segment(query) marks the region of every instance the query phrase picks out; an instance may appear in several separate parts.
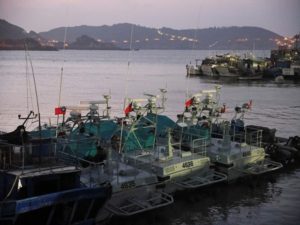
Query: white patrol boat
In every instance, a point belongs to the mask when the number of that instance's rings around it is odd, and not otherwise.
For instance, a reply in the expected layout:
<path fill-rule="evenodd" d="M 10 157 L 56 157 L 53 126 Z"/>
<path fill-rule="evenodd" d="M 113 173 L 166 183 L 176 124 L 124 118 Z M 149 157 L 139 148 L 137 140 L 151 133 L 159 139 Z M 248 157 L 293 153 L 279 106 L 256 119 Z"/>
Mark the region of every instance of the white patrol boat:
<path fill-rule="evenodd" d="M 194 143 L 198 142 L 200 151 L 206 150 L 208 156 L 218 171 L 227 174 L 229 181 L 248 175 L 258 175 L 273 171 L 282 167 L 282 164 L 266 159 L 267 156 L 261 144 L 262 136 L 262 131 L 260 130 L 249 132 L 245 131 L 242 136 L 230 130 L 230 122 L 225 120 L 221 122 L 221 113 L 225 112 L 225 104 L 221 108 L 219 105 L 220 91 L 221 86 L 216 86 L 216 88 L 211 90 L 204 90 L 192 96 L 186 103 L 186 110 L 179 118 L 177 123 L 181 128 L 175 130 L 175 137 L 182 140 L 182 144 L 185 149 L 194 149 Z M 214 134 L 212 127 L 217 124 L 218 129 L 222 129 L 220 133 Z M 246 109 L 249 105 L 244 103 L 242 110 Z"/>
<path fill-rule="evenodd" d="M 199 188 L 219 182 L 223 181 L 227 179 L 226 175 L 217 172 L 210 168 L 210 160 L 205 151 L 182 151 L 180 147 L 180 143 L 173 143 L 171 133 L 171 131 L 177 124 L 169 118 L 163 115 L 157 114 L 164 110 L 165 90 L 162 90 L 162 106 L 157 106 L 157 100 L 158 96 L 147 94 L 148 99 L 129 99 L 129 106 L 125 109 L 126 117 L 122 119 L 123 125 L 117 139 L 122 141 L 120 149 L 126 162 L 139 168 L 156 174 L 159 180 L 164 182 L 166 192 L 170 193 L 178 190 Z M 146 102 L 146 104 L 141 104 Z"/>
<path fill-rule="evenodd" d="M 82 170 L 81 183 L 96 187 L 100 185 L 105 181 L 109 181 L 112 187 L 112 194 L 111 198 L 98 216 L 97 220 L 100 221 L 107 219 L 110 215 L 125 216 L 130 216 L 162 207 L 173 203 L 173 197 L 164 192 L 158 188 L 160 182 L 155 174 L 138 168 L 128 164 L 123 160 L 122 155 L 115 151 L 111 151 L 110 139 L 118 126 L 117 122 L 110 118 L 109 111 L 110 107 L 108 101 L 111 96 L 104 95 L 105 101 L 80 101 L 81 104 L 90 106 L 72 107 L 66 107 L 66 109 L 71 109 L 71 117 L 65 121 L 73 123 L 72 128 L 69 133 L 59 139 L 59 142 L 65 144 L 63 149 L 59 149 L 64 158 L 81 166 Z M 105 105 L 102 116 L 98 111 L 100 105 Z M 86 116 L 81 116 L 81 112 L 85 110 L 89 110 Z M 65 145 L 67 139 L 70 145 Z M 104 154 L 107 157 L 103 158 Z"/>

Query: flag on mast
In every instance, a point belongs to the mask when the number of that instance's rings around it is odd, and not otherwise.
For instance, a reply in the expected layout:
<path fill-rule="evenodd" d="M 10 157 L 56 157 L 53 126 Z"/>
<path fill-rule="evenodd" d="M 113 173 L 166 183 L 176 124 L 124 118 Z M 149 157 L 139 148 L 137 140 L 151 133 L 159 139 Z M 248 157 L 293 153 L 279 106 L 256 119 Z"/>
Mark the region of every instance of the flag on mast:
<path fill-rule="evenodd" d="M 56 107 L 55 110 L 55 115 L 65 115 L 66 111 L 66 108 L 64 107 Z"/>
<path fill-rule="evenodd" d="M 132 112 L 133 111 L 132 102 L 125 108 L 124 112 L 127 117 L 131 111 Z"/>
<path fill-rule="evenodd" d="M 189 107 L 193 104 L 193 98 L 190 99 L 185 102 L 185 106 L 188 108 Z"/>

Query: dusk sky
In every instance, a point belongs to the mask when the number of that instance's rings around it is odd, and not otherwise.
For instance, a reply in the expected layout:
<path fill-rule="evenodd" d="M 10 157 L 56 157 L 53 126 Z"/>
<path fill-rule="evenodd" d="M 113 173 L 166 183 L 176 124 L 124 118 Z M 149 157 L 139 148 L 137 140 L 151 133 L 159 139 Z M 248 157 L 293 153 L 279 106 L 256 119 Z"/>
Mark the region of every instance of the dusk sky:
<path fill-rule="evenodd" d="M 23 28 L 27 31 L 33 30 L 37 32 L 46 31 L 54 28 L 63 26 L 92 25 L 96 26 L 113 24 L 127 22 L 150 27 L 159 28 L 164 26 L 177 29 L 192 28 L 200 28 L 230 26 L 257 26 L 268 29 L 284 36 L 291 36 L 300 32 L 300 0 L 0 0 L 0 18 Z"/>

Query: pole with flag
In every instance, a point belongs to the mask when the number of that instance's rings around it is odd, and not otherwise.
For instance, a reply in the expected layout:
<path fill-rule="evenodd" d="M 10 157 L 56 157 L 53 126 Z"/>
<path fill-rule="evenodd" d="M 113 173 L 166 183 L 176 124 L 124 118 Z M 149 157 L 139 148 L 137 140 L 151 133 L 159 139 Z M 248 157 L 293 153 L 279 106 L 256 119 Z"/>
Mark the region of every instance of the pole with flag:
<path fill-rule="evenodd" d="M 132 101 L 124 110 L 125 116 L 128 117 L 130 112 L 134 111 L 133 110 L 133 106 L 132 108 L 133 104 Z"/>
<path fill-rule="evenodd" d="M 193 98 L 190 99 L 185 102 L 185 107 L 188 108 L 193 104 Z"/>

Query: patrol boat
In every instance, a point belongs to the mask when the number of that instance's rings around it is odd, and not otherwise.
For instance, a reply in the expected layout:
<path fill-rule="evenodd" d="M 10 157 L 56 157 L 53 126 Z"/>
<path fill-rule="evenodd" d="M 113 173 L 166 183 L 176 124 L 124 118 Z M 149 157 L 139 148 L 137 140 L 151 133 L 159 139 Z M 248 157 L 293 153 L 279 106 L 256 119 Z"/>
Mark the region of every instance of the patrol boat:
<path fill-rule="evenodd" d="M 141 169 L 153 172 L 157 176 L 159 180 L 164 182 L 166 192 L 171 193 L 178 190 L 193 189 L 202 187 L 226 180 L 226 175 L 215 171 L 210 168 L 210 160 L 206 155 L 206 150 L 197 145 L 193 151 L 182 151 L 179 147 L 181 143 L 175 143 L 172 139 L 172 129 L 176 126 L 175 122 L 166 116 L 158 114 L 164 111 L 165 99 L 165 90 L 161 88 L 162 98 L 161 106 L 157 105 L 157 100 L 160 96 L 159 95 L 145 94 L 148 98 L 138 99 L 128 99 L 129 104 L 125 111 L 126 116 L 121 119 L 122 125 L 119 131 L 114 138 L 116 146 L 120 146 L 124 158 L 128 164 L 137 166 Z M 194 150 L 198 147 L 198 151 Z"/>
<path fill-rule="evenodd" d="M 98 220 L 104 220 L 112 215 L 123 216 L 130 216 L 162 207 L 173 203 L 173 197 L 164 192 L 156 186 L 161 183 L 151 171 L 147 171 L 140 169 L 133 164 L 129 166 L 118 150 L 112 150 L 110 141 L 115 129 L 118 125 L 116 121 L 110 118 L 109 109 L 110 109 L 109 102 L 110 96 L 105 96 L 105 101 L 80 101 L 81 105 L 77 107 L 73 107 L 67 106 L 66 109 L 71 109 L 70 116 L 66 121 L 74 124 L 67 127 L 73 127 L 67 136 L 58 141 L 63 143 L 67 140 L 72 143 L 65 148 L 61 150 L 62 154 L 69 160 L 80 165 L 83 169 L 81 180 L 84 184 L 92 182 L 92 186 L 96 187 L 102 184 L 104 180 L 109 180 L 112 186 L 112 197 L 98 215 Z M 99 105 L 105 105 L 104 113 L 99 114 Z M 85 116 L 81 116 L 81 111 L 89 110 Z"/>
<path fill-rule="evenodd" d="M 175 136 L 182 140 L 183 147 L 187 149 L 193 149 L 194 142 L 197 140 L 205 140 L 205 144 L 200 145 L 200 149 L 205 147 L 207 154 L 217 170 L 228 175 L 228 181 L 230 181 L 249 175 L 261 175 L 281 168 L 282 164 L 269 160 L 262 146 L 262 130 L 257 130 L 243 133 L 243 136 L 230 131 L 231 123 L 228 121 L 221 119 L 221 114 L 226 110 L 224 104 L 221 108 L 219 103 L 221 86 L 216 86 L 215 89 L 201 91 L 193 95 L 186 103 L 186 108 L 184 113 L 180 115 L 177 124 L 182 128 L 175 131 Z M 212 128 L 213 124 L 219 126 L 219 133 L 214 133 Z"/>

